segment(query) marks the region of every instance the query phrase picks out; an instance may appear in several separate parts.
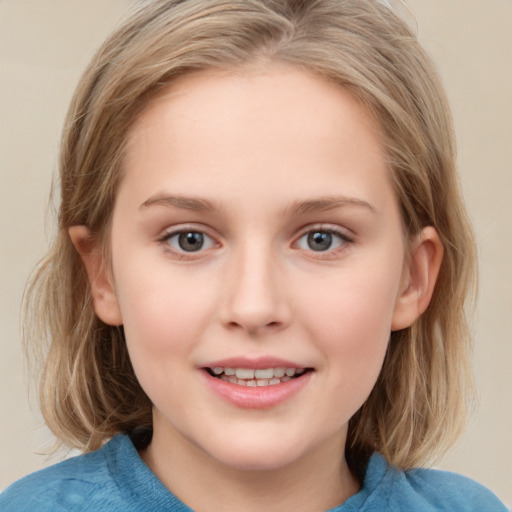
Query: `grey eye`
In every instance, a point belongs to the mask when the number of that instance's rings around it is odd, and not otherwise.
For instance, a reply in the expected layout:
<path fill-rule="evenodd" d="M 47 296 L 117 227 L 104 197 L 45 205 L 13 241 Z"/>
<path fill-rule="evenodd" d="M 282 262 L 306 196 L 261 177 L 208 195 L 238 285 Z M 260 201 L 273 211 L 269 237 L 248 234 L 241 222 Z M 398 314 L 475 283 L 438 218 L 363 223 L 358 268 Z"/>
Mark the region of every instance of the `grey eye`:
<path fill-rule="evenodd" d="M 312 232 L 307 235 L 307 244 L 310 249 L 314 251 L 325 251 L 332 247 L 331 246 L 333 242 L 333 237 L 331 233 L 322 231 L 318 231 L 316 232 Z"/>
<path fill-rule="evenodd" d="M 323 252 L 335 249 L 339 247 L 348 241 L 346 237 L 334 231 L 324 230 L 317 229 L 319 230 L 313 230 L 306 233 L 298 240 L 297 244 L 300 249 L 309 250 L 316 252 Z"/>
<path fill-rule="evenodd" d="M 190 232 L 186 233 L 182 233 L 178 235 L 178 243 L 180 248 L 185 251 L 190 252 L 194 252 L 199 250 L 203 247 L 204 243 L 204 237 L 202 233 L 194 232 Z"/>
<path fill-rule="evenodd" d="M 181 252 L 189 252 L 187 253 L 195 252 L 212 247 L 214 244 L 213 240 L 207 235 L 201 232 L 195 231 L 181 231 L 169 235 L 166 242 L 174 249 Z"/>

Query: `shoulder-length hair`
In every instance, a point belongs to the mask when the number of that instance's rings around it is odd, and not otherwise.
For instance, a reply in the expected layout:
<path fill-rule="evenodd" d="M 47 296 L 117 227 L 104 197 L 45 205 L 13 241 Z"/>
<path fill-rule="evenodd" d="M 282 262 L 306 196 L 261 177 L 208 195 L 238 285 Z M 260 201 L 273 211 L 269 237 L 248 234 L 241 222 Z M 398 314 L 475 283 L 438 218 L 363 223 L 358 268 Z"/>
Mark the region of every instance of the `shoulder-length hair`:
<path fill-rule="evenodd" d="M 380 376 L 369 398 L 350 421 L 346 453 L 354 460 L 377 449 L 392 463 L 404 468 L 433 461 L 454 441 L 465 421 L 471 381 L 469 358 L 470 343 L 464 305 L 476 281 L 474 240 L 461 195 L 455 168 L 455 145 L 450 111 L 436 70 L 409 27 L 381 0 L 154 0 L 140 7 L 104 42 L 80 80 L 65 123 L 60 156 L 60 203 L 58 232 L 47 256 L 42 260 L 29 287 L 25 304 L 25 340 L 28 352 L 42 354 L 40 398 L 44 419 L 58 438 L 69 446 L 91 451 L 119 432 L 131 433 L 140 427 L 152 427 L 151 403 L 136 380 L 127 352 L 122 328 L 102 324 L 94 312 L 86 271 L 67 233 L 72 225 L 86 225 L 108 250 L 109 226 L 117 188 L 123 172 L 123 156 L 128 130 L 153 97 L 182 76 L 195 71 L 214 68 L 235 68 L 258 61 L 287 63 L 312 72 L 351 92 L 372 114 L 379 125 L 392 182 L 399 202 L 405 234 L 414 237 L 424 226 L 435 226 L 445 250 L 441 270 L 429 308 L 410 328 L 391 333 L 389 347 Z"/>

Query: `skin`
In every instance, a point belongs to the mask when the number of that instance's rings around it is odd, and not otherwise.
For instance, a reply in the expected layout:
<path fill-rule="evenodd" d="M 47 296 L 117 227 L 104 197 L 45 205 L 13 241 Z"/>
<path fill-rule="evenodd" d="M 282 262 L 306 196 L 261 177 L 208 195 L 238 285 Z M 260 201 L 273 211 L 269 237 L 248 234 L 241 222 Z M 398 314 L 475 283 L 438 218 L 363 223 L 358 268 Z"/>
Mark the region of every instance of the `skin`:
<path fill-rule="evenodd" d="M 343 502 L 361 488 L 345 462 L 344 453 L 348 421 L 368 397 L 381 369 L 391 331 L 409 326 L 428 305 L 443 253 L 435 229 L 427 227 L 412 241 L 405 240 L 397 201 L 389 177 L 376 123 L 346 91 L 313 75 L 288 66 L 270 65 L 236 72 L 206 71 L 185 77 L 151 103 L 132 127 L 121 181 L 112 218 L 110 273 L 85 226 L 74 226 L 69 232 L 85 263 L 91 281 L 96 312 L 106 323 L 124 326 L 128 349 L 138 379 L 154 405 L 154 438 L 142 458 L 169 489 L 195 510 L 238 510 L 326 510 Z M 219 398 L 205 384 L 202 367 L 208 362 L 235 356 L 254 358 L 262 356 L 280 357 L 314 369 L 300 391 L 274 408 L 258 410 L 237 407 Z M 174 234 L 182 229 L 207 234 L 203 250 L 184 252 Z M 322 252 L 308 245 L 307 233 L 332 232 L 332 245 Z"/>

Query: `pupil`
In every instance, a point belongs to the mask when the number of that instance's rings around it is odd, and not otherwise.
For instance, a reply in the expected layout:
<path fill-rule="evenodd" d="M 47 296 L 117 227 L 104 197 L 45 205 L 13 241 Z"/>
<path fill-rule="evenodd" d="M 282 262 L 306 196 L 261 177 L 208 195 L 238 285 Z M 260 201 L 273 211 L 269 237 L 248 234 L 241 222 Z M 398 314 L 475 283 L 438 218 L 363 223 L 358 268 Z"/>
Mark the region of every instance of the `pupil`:
<path fill-rule="evenodd" d="M 188 252 L 192 252 L 200 250 L 202 247 L 204 242 L 204 238 L 202 233 L 194 232 L 188 232 L 186 233 L 181 233 L 179 236 L 178 242 L 181 249 Z"/>
<path fill-rule="evenodd" d="M 332 234 L 325 232 L 313 232 L 308 235 L 308 245 L 312 250 L 317 251 L 324 251 L 330 248 L 332 241 Z"/>

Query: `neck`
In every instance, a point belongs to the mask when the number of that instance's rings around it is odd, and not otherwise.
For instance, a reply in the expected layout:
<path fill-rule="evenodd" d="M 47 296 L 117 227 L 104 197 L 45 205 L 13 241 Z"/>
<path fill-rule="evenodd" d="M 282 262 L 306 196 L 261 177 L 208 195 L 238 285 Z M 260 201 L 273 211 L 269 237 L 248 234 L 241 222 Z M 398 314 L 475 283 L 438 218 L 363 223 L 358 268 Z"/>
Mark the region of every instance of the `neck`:
<path fill-rule="evenodd" d="M 344 456 L 345 435 L 325 443 L 313 452 L 306 454 L 299 459 L 283 467 L 261 470 L 243 470 L 223 464 L 182 438 L 172 440 L 155 432 L 151 444 L 141 455 L 144 461 L 169 490 L 187 505 L 197 512 L 204 512 L 212 510 L 212 503 L 215 509 L 226 511 L 249 512 L 264 510 L 268 512 L 291 510 L 298 512 L 309 512 L 313 510 L 326 510 L 338 506 L 359 490 L 360 485 L 349 469 Z"/>

